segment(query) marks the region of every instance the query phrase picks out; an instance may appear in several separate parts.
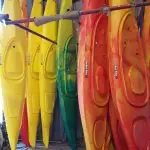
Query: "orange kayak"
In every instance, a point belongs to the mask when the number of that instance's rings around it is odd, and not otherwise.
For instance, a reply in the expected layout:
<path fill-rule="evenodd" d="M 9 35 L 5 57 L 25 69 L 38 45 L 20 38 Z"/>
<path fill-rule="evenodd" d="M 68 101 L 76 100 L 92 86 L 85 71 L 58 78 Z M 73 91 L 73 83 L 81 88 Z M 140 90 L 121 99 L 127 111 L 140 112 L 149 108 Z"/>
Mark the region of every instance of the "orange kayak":
<path fill-rule="evenodd" d="M 20 3 L 22 11 L 22 15 L 25 19 L 26 18 L 28 17 L 27 4 L 27 0 L 20 0 Z"/>
<path fill-rule="evenodd" d="M 145 150 L 150 149 L 150 110 L 149 91 L 148 76 L 147 78 L 146 64 L 144 59 L 144 55 L 140 37 L 136 21 L 135 20 L 134 15 L 131 9 L 127 9 L 125 10 L 121 10 L 112 12 L 109 21 L 109 47 L 108 51 L 109 63 L 109 69 L 110 83 L 112 95 L 112 99 L 110 102 L 110 110 L 111 124 L 115 145 L 117 150 Z M 110 4 L 113 6 L 124 4 L 126 4 L 129 2 L 126 0 L 110 0 Z"/>
<path fill-rule="evenodd" d="M 27 0 L 20 0 L 21 10 L 22 8 L 22 14 L 23 18 L 28 18 L 28 14 L 27 5 Z M 28 23 L 25 23 L 25 26 L 28 27 Z M 27 33 L 27 32 L 26 31 L 26 33 Z"/>
<path fill-rule="evenodd" d="M 108 134 L 107 117 L 109 97 L 110 96 L 109 87 L 107 57 L 107 28 L 108 20 L 106 15 L 100 14 L 95 14 L 93 15 L 89 15 L 81 17 L 80 39 L 78 57 L 78 95 L 79 103 L 81 118 L 84 134 L 86 146 L 86 150 L 94 150 L 107 149 L 108 147 L 107 143 L 110 138 L 110 134 Z M 98 8 L 105 4 L 105 0 L 85 0 L 84 3 L 84 10 Z"/>

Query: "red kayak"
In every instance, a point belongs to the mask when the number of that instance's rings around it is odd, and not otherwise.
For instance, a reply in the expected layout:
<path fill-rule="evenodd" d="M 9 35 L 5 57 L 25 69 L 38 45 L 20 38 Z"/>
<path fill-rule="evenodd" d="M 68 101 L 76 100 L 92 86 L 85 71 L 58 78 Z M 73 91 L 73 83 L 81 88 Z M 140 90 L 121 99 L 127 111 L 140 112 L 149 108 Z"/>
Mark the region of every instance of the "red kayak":
<path fill-rule="evenodd" d="M 94 15 L 89 15 L 81 17 L 81 23 L 78 56 L 78 95 L 81 118 L 84 134 L 86 146 L 86 150 L 92 150 L 109 149 L 109 144 L 110 134 L 107 119 L 109 96 L 110 96 L 109 87 L 108 73 L 107 52 L 107 29 L 108 19 L 106 15 L 100 14 L 92 14 Z M 93 9 L 98 8 L 103 5 L 106 4 L 105 0 L 84 0 L 84 10 Z"/>
<path fill-rule="evenodd" d="M 110 82 L 112 97 L 113 98 L 110 102 L 110 110 L 111 124 L 115 145 L 117 150 L 146 150 L 150 149 L 150 112 L 149 89 L 148 78 L 147 74 L 146 65 L 144 58 L 144 51 L 142 46 L 137 24 L 135 20 L 134 15 L 131 9 L 122 10 L 111 12 L 109 23 L 109 41 L 108 39 L 109 47 L 108 51 L 109 61 L 109 70 Z M 129 2 L 126 0 L 110 0 L 111 5 L 113 6 L 125 4 Z"/>
<path fill-rule="evenodd" d="M 22 142 L 28 147 L 30 146 L 28 134 L 28 123 L 27 110 L 27 106 L 26 101 L 25 99 L 24 109 L 22 119 L 21 133 Z"/>

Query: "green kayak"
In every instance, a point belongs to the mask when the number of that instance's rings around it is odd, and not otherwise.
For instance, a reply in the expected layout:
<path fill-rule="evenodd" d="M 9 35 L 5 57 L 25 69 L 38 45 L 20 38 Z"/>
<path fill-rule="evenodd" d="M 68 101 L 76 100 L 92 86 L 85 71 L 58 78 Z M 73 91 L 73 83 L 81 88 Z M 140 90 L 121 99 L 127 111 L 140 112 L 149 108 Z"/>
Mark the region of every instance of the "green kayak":
<path fill-rule="evenodd" d="M 76 150 L 77 149 L 76 138 L 76 124 L 77 108 L 78 104 L 77 97 L 77 89 L 76 85 L 77 79 L 77 44 L 75 39 L 72 34 L 73 34 L 72 21 L 68 20 L 60 20 L 59 23 L 58 33 L 57 46 L 57 50 L 56 54 L 57 60 L 57 84 L 59 96 L 60 106 L 62 116 L 64 124 L 65 130 L 66 135 L 70 146 L 71 146 L 72 150 Z M 62 3 L 60 13 L 62 14 L 67 12 L 72 6 L 72 0 L 63 0 Z"/>

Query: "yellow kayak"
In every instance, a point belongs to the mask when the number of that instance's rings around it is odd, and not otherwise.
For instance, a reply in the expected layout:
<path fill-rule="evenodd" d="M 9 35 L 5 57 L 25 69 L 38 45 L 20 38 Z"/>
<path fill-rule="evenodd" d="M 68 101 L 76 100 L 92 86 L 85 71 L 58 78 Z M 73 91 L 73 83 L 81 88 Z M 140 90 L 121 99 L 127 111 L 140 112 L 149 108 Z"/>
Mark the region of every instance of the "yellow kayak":
<path fill-rule="evenodd" d="M 8 136 L 10 144 L 12 150 L 15 150 L 18 139 L 20 128 L 22 113 L 24 101 L 25 87 L 25 51 L 26 53 L 24 38 L 25 40 L 25 31 L 16 27 L 17 26 L 10 26 L 6 27 L 3 27 L 2 34 L 2 47 L 1 51 L 2 59 L 2 89 L 4 108 L 4 113 L 6 122 L 6 126 L 8 134 Z M 22 18 L 21 17 L 21 10 L 20 5 L 18 0 L 5 0 L 3 6 L 3 13 L 7 13 L 11 16 L 9 17 L 13 20 Z"/>
<path fill-rule="evenodd" d="M 43 141 L 44 145 L 48 148 L 49 142 L 49 134 L 51 123 L 52 125 L 53 111 L 55 102 L 56 88 L 56 45 L 47 41 L 43 39 L 41 43 L 41 56 L 40 75 L 40 101 L 41 113 L 42 125 Z M 57 22 L 54 22 L 46 24 L 43 27 L 43 35 L 55 41 L 56 41 L 57 35 Z M 56 15 L 56 1 L 52 0 L 48 0 L 46 6 L 44 14 L 44 16 L 52 15 Z"/>
<path fill-rule="evenodd" d="M 29 139 L 31 147 L 35 147 L 36 141 L 36 137 L 38 122 L 39 118 L 40 106 L 39 81 L 39 70 L 40 60 L 39 62 L 40 48 L 41 38 L 29 33 L 28 36 L 28 57 L 27 64 L 28 62 L 27 69 L 27 103 L 28 117 L 29 135 Z M 38 17 L 42 16 L 42 0 L 34 0 L 32 9 L 31 13 L 31 17 Z M 33 23 L 30 23 L 29 28 L 41 34 L 42 30 L 42 26 L 38 27 Z"/>

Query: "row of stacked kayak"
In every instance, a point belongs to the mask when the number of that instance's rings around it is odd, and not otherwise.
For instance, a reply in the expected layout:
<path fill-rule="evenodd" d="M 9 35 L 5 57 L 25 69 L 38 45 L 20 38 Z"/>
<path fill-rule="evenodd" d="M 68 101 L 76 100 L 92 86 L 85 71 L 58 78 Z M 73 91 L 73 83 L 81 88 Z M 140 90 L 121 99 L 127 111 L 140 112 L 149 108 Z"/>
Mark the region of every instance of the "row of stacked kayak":
<path fill-rule="evenodd" d="M 149 89 L 149 67 L 150 33 L 150 22 L 147 20 L 150 14 L 150 8 L 146 6 L 145 10 L 142 38 L 140 36 L 133 10 L 131 9 L 117 10 L 107 14 L 99 14 L 84 16 L 81 19 L 80 35 L 78 53 L 78 67 L 77 72 L 79 105 L 85 140 L 87 150 L 110 149 L 111 141 L 111 135 L 110 128 L 108 124 L 108 111 L 113 140 L 117 150 L 145 150 L 150 148 L 150 112 Z M 103 5 L 116 6 L 130 3 L 128 0 L 112 0 L 108 1 L 102 0 L 96 0 L 94 1 L 88 0 L 84 2 L 84 10 L 102 7 Z"/>
<path fill-rule="evenodd" d="M 65 131 L 70 145 L 73 150 L 77 150 L 76 137 L 76 118 L 78 103 L 79 105 L 85 141 L 87 150 L 103 150 L 114 149 L 112 145 L 112 139 L 117 150 L 146 150 L 150 148 L 150 124 L 149 75 L 150 25 L 148 19 L 150 16 L 150 8 L 146 6 L 144 19 L 142 37 L 140 37 L 136 21 L 134 17 L 134 13 L 131 9 L 119 10 L 115 11 L 110 14 L 95 14 L 82 16 L 81 20 L 79 42 L 79 47 L 73 34 L 73 25 L 71 20 L 60 20 L 59 23 L 53 22 L 38 27 L 33 23 L 29 23 L 29 28 L 57 42 L 57 45 L 30 33 L 27 34 L 24 30 L 20 29 L 15 26 L 3 26 L 2 32 L 0 36 L 1 68 L 1 82 L 3 98 L 5 120 L 11 149 L 15 150 L 19 135 L 22 117 L 23 109 L 25 109 L 25 96 L 27 106 L 29 137 L 30 146 L 34 148 L 36 145 L 36 136 L 39 117 L 41 113 L 43 140 L 45 147 L 48 147 L 49 141 L 49 132 L 53 119 L 53 112 L 56 96 L 56 91 L 57 87 L 61 112 L 65 127 Z M 20 5 L 19 0 L 5 0 L 3 6 L 3 13 L 9 13 L 10 19 L 15 20 L 27 16 L 26 1 L 22 0 L 22 11 Z M 47 0 L 46 6 L 43 15 L 43 9 L 42 0 L 34 0 L 31 13 L 31 17 L 38 17 L 52 15 L 56 15 L 56 1 L 52 0 Z M 83 2 L 83 10 L 95 9 L 105 5 L 115 6 L 129 3 L 129 0 L 87 0 Z M 60 14 L 66 13 L 72 9 L 72 0 L 62 0 Z"/>

